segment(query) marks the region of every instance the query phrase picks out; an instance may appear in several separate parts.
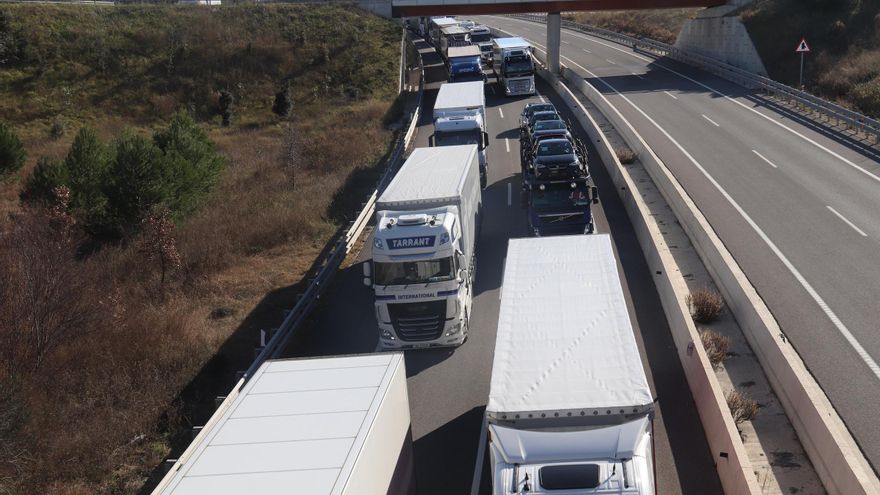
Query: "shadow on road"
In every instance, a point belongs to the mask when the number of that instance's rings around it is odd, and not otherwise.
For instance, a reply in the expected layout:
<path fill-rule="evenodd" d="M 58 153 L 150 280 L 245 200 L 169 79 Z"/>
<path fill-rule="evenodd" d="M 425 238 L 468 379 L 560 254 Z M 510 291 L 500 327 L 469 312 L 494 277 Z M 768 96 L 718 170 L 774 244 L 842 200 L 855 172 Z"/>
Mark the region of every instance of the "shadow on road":
<path fill-rule="evenodd" d="M 477 449 L 477 445 L 470 442 L 459 442 L 451 448 L 451 439 L 474 439 L 479 437 L 483 413 L 483 407 L 475 407 L 415 441 L 415 466 L 418 491 L 419 495 L 433 495 L 466 494 L 470 492 Z"/>

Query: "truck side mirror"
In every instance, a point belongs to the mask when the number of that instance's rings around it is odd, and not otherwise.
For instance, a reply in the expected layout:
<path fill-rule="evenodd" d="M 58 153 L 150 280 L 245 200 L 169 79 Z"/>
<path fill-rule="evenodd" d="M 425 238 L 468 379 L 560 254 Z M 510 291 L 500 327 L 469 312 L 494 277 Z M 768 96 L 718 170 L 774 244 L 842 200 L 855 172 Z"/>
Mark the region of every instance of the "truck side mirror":
<path fill-rule="evenodd" d="M 428 137 L 428 143 L 429 147 L 431 147 L 435 146 L 435 136 L 436 135 L 432 134 Z"/>
<path fill-rule="evenodd" d="M 372 286 L 371 273 L 371 265 L 369 261 L 363 263 L 363 274 L 364 278 L 363 281 L 364 285 L 368 287 Z"/>
<path fill-rule="evenodd" d="M 462 283 L 468 279 L 469 274 L 467 269 L 462 268 L 459 271 L 457 282 Z"/>
<path fill-rule="evenodd" d="M 484 131 L 482 134 L 482 149 L 488 148 L 489 144 L 489 137 L 488 133 Z"/>
<path fill-rule="evenodd" d="M 591 188 L 591 192 L 592 200 L 593 204 L 597 204 L 599 203 L 598 190 L 595 186 Z"/>

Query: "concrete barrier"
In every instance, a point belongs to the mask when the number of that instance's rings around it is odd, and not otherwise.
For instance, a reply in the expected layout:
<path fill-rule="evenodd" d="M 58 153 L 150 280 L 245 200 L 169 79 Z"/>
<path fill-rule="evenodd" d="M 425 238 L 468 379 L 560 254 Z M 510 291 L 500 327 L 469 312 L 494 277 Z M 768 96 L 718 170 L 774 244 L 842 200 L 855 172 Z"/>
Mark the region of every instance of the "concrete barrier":
<path fill-rule="evenodd" d="M 766 305 L 709 223 L 671 172 L 629 123 L 601 93 L 576 74 L 567 71 L 565 80 L 582 93 L 604 114 L 638 156 L 657 187 L 675 214 L 722 294 L 757 357 L 825 488 L 831 494 L 856 495 L 880 494 L 880 482 L 837 413 L 794 349 L 783 340 L 781 330 Z M 707 389 L 717 385 L 713 375 L 707 382 L 699 369 L 680 353 L 687 338 L 699 343 L 692 322 L 672 322 L 678 318 L 672 299 L 681 307 L 683 300 L 683 279 L 680 285 L 671 279 L 680 278 L 672 262 L 663 272 L 671 277 L 657 277 L 657 284 L 708 438 L 713 451 L 717 451 L 728 442 L 724 437 L 731 427 L 717 418 L 716 404 L 711 403 L 713 394 Z M 633 194 L 620 191 L 621 186 L 632 192 L 631 184 L 626 183 L 625 171 L 598 131 L 586 125 L 587 130 L 603 141 L 600 151 L 606 163 L 615 165 L 610 172 L 623 198 L 649 263 L 667 263 L 668 252 L 654 224 L 653 229 Z M 719 462 L 719 473 L 727 493 L 746 493 L 738 466 L 727 469 Z M 742 450 L 736 449 L 737 457 L 729 463 L 741 462 L 743 470 L 748 462 Z M 687 336 L 680 324 L 687 323 Z M 652 248 L 649 244 L 656 240 L 660 243 Z M 754 485 L 754 476 L 749 471 L 748 476 Z"/>
<path fill-rule="evenodd" d="M 725 398 L 700 340 L 696 327 L 684 302 L 689 290 L 676 262 L 664 240 L 660 229 L 642 198 L 636 193 L 637 187 L 617 157 L 611 145 L 594 120 L 565 84 L 544 69 L 538 73 L 555 88 L 575 114 L 582 126 L 596 145 L 601 159 L 605 163 L 625 206 L 647 262 L 654 274 L 654 279 L 691 392 L 693 396 L 724 491 L 729 494 L 760 494 L 761 492 L 745 449 L 727 406 Z"/>

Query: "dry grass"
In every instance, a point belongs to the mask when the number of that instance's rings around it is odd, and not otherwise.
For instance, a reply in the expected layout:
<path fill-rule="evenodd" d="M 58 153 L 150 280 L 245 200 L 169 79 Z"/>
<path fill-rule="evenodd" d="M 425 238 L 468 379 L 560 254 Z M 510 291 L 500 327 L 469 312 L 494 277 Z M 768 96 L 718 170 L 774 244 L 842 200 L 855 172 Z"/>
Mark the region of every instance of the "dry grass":
<path fill-rule="evenodd" d="M 674 43 L 683 23 L 697 14 L 702 9 L 686 8 L 684 9 L 674 9 L 627 11 L 581 12 L 564 14 L 565 18 L 585 24 L 592 25 L 637 37 L 644 37 L 668 43 Z"/>
<path fill-rule="evenodd" d="M 717 367 L 726 359 L 731 343 L 731 339 L 714 331 L 707 329 L 700 329 L 699 332 L 702 344 L 713 367 Z"/>
<path fill-rule="evenodd" d="M 734 422 L 738 425 L 746 421 L 750 421 L 756 417 L 760 407 L 756 401 L 750 398 L 745 394 L 739 391 L 734 390 L 727 394 L 726 398 L 727 404 L 732 415 Z"/>
<path fill-rule="evenodd" d="M 0 493 L 62 495 L 135 493 L 191 421 L 201 421 L 193 404 L 179 402 L 187 386 L 209 368 L 216 388 L 251 359 L 250 348 L 226 347 L 234 337 L 279 324 L 280 308 L 262 308 L 268 294 L 296 285 L 343 221 L 348 201 L 359 202 L 371 185 L 375 167 L 393 137 L 383 125 L 395 96 L 399 32 L 395 26 L 349 8 L 274 6 L 210 9 L 145 6 L 98 9 L 52 6 L 6 7 L 27 30 L 31 46 L 50 47 L 40 69 L 24 64 L 0 71 L 0 113 L 11 118 L 23 136 L 32 167 L 38 156 L 63 156 L 80 125 L 88 121 L 106 141 L 128 125 L 145 134 L 182 103 L 194 108 L 228 164 L 206 206 L 176 226 L 176 238 L 183 264 L 161 284 L 158 265 L 128 245 L 106 246 L 84 258 L 76 252 L 79 240 L 59 244 L 44 211 L 23 212 L 17 198 L 21 180 L 0 183 L 0 351 Z M 193 86 L 222 87 L 228 83 L 239 90 L 232 128 L 222 128 L 210 107 L 213 95 L 189 91 Z M 269 108 L 278 82 L 287 75 L 296 78 L 292 126 L 278 121 Z M 91 50 L 81 56 L 67 53 L 82 48 L 94 49 L 96 36 L 112 47 L 129 68 L 98 70 Z M 167 46 L 180 46 L 182 34 L 188 40 L 179 65 L 154 67 L 150 59 L 167 63 Z M 23 339 L 35 320 L 53 333 L 45 346 Z M 128 99 L 98 98 L 95 92 L 110 79 Z M 65 121 L 68 130 L 56 139 L 48 139 L 52 124 L 59 118 Z M 65 103 L 55 85 L 74 87 Z M 339 51 L 359 39 L 362 47 L 350 54 Z M 129 72 L 139 74 L 139 87 L 124 79 Z M 223 345 L 223 353 L 212 368 L 205 366 Z M 216 308 L 226 308 L 221 318 L 210 317 Z M 227 73 L 198 69 L 227 66 Z M 56 36 L 77 41 L 61 45 Z M 31 77 L 42 69 L 43 79 Z"/>
<path fill-rule="evenodd" d="M 724 308 L 724 300 L 718 292 L 708 289 L 699 289 L 689 294 L 686 298 L 686 303 L 694 321 L 698 323 L 710 323 L 716 320 L 721 314 Z"/>
<path fill-rule="evenodd" d="M 618 148 L 614 151 L 617 157 L 621 164 L 630 164 L 634 163 L 637 157 L 635 152 L 628 148 Z"/>

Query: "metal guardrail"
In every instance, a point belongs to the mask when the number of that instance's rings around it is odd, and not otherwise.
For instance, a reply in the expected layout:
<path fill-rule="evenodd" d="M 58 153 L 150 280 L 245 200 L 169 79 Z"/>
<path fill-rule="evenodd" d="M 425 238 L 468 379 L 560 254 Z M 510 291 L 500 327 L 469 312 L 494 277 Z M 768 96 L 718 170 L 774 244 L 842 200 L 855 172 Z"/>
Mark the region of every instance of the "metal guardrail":
<path fill-rule="evenodd" d="M 379 180 L 375 189 L 360 212 L 347 230 L 339 234 L 334 242 L 334 246 L 322 262 L 314 278 L 310 279 L 307 289 L 299 298 L 293 309 L 289 311 L 282 323 L 262 348 L 248 369 L 217 408 L 211 417 L 164 478 L 153 491 L 153 495 L 161 493 L 173 477 L 173 473 L 185 465 L 194 451 L 193 446 L 199 445 L 214 425 L 219 421 L 223 414 L 233 403 L 248 380 L 265 361 L 279 356 L 291 338 L 314 306 L 341 264 L 369 223 L 375 210 L 375 204 L 378 197 L 393 177 L 401 164 L 402 159 L 411 143 L 419 120 L 424 90 L 424 67 L 420 56 L 418 56 L 419 69 L 421 74 L 416 106 L 407 119 L 406 131 L 399 135 L 393 151 L 388 159 L 386 168 Z M 406 43 L 401 43 L 401 82 L 406 76 Z M 401 84 L 399 95 L 402 94 L 405 85 Z M 403 38 L 406 39 L 406 29 L 404 28 Z"/>
<path fill-rule="evenodd" d="M 670 58 L 701 69 L 751 89 L 759 89 L 769 96 L 773 96 L 798 108 L 810 110 L 824 117 L 829 124 L 833 120 L 836 126 L 844 125 L 848 129 L 874 137 L 875 143 L 880 143 L 880 121 L 851 110 L 808 93 L 710 57 L 681 49 L 669 44 L 646 38 L 637 38 L 594 26 L 586 25 L 563 19 L 561 23 L 563 27 L 618 43 L 636 50 Z M 509 14 L 510 17 L 546 24 L 546 14 Z"/>

